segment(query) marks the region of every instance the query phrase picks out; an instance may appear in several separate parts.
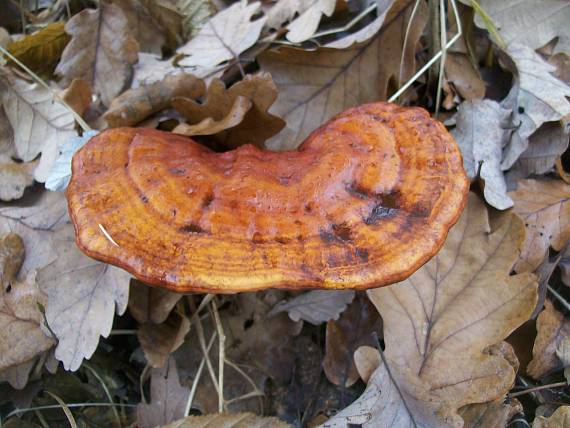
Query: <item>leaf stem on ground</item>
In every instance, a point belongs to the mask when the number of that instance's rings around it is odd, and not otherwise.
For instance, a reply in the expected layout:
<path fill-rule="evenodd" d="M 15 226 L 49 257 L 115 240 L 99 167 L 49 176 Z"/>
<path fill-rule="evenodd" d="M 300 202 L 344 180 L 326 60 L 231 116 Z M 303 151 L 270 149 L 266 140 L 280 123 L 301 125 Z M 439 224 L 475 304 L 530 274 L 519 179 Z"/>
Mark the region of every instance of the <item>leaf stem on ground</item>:
<path fill-rule="evenodd" d="M 508 398 L 513 398 L 530 393 L 546 389 L 552 388 L 556 388 L 568 386 L 568 383 L 565 381 L 561 382 L 553 383 L 551 384 L 538 386 L 534 387 L 508 394 Z"/>

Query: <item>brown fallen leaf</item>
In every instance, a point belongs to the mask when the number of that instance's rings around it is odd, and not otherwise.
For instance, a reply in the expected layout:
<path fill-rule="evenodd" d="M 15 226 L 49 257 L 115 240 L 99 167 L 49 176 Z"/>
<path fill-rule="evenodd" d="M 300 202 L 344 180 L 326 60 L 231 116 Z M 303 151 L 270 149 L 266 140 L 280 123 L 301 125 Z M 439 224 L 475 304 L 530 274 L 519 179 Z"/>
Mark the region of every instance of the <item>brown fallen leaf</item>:
<path fill-rule="evenodd" d="M 336 320 L 339 316 L 354 299 L 355 293 L 353 290 L 315 290 L 303 293 L 289 300 L 279 302 L 267 315 L 272 316 L 282 312 L 287 312 L 293 321 L 303 320 L 315 325 L 321 324 L 330 320 Z"/>
<path fill-rule="evenodd" d="M 45 182 L 49 171 L 59 153 L 59 146 L 69 138 L 76 135 L 73 115 L 61 104 L 53 99 L 53 95 L 46 89 L 36 84 L 30 84 L 9 74 L 0 74 L 0 95 L 6 115 L 13 129 L 16 156 L 24 162 L 32 161 L 41 153 L 42 155 L 34 172 L 34 178 L 40 182 Z"/>
<path fill-rule="evenodd" d="M 381 359 L 380 354 L 376 348 L 369 346 L 360 346 L 354 353 L 354 360 L 355 366 L 361 379 L 367 384 L 372 374 L 378 367 L 381 363 Z"/>
<path fill-rule="evenodd" d="M 538 379 L 551 372 L 562 367 L 562 363 L 556 354 L 556 352 L 561 342 L 566 338 L 570 338 L 570 321 L 566 320 L 563 314 L 556 310 L 550 301 L 546 299 L 544 308 L 538 317 L 536 325 L 537 333 L 533 348 L 533 358 L 527 367 L 527 373 L 534 378 Z"/>
<path fill-rule="evenodd" d="M 211 18 L 189 42 L 179 48 L 177 52 L 188 56 L 179 61 L 179 64 L 185 67 L 198 67 L 204 69 L 212 68 L 223 62 L 234 59 L 256 42 L 259 37 L 266 18 L 264 17 L 251 21 L 252 17 L 259 12 L 260 2 L 255 2 L 250 4 L 237 2 Z"/>
<path fill-rule="evenodd" d="M 140 324 L 150 322 L 157 324 L 163 323 L 168 317 L 174 307 L 183 296 L 182 294 L 173 292 L 157 287 L 151 287 L 133 278 L 131 282 L 128 307 L 131 314 Z"/>
<path fill-rule="evenodd" d="M 286 124 L 281 119 L 269 113 L 268 110 L 277 98 L 277 89 L 269 73 L 261 73 L 254 75 L 248 75 L 242 80 L 227 89 L 221 80 L 215 78 L 209 85 L 205 101 L 201 104 L 192 99 L 179 97 L 172 100 L 172 106 L 188 119 L 190 123 L 179 125 L 173 132 L 188 136 L 199 135 L 210 135 L 215 134 L 215 140 L 227 148 L 234 148 L 244 144 L 252 144 L 258 147 L 263 147 L 265 140 L 278 133 Z"/>
<path fill-rule="evenodd" d="M 56 343 L 42 331 L 43 317 L 38 305 L 45 305 L 45 297 L 39 290 L 35 280 L 35 274 L 32 270 L 26 277 L 24 281 L 18 281 L 17 276 L 23 264 L 25 256 L 25 249 L 23 240 L 19 235 L 12 233 L 1 237 L 0 243 L 0 372 L 16 366 L 23 368 L 22 364 L 29 363 L 33 365 L 33 360 L 40 354 L 51 348 Z"/>
<path fill-rule="evenodd" d="M 189 40 L 195 36 L 209 19 L 213 15 L 216 13 L 217 9 L 214 3 L 210 0 L 178 0 L 178 8 L 184 17 L 182 22 L 183 34 L 185 40 Z"/>
<path fill-rule="evenodd" d="M 258 416 L 252 413 L 235 413 L 231 414 L 215 414 L 196 416 L 189 416 L 185 418 L 171 423 L 160 428 L 238 428 L 290 428 L 292 426 L 274 417 L 268 417 Z"/>
<path fill-rule="evenodd" d="M 507 53 L 513 61 L 515 68 L 511 70 L 515 76 L 514 83 L 508 95 L 501 103 L 502 107 L 513 110 L 512 125 L 513 131 L 509 142 L 504 148 L 504 153 L 502 163 L 503 170 L 509 169 L 528 147 L 529 139 L 543 123 L 560 121 L 570 116 L 570 101 L 566 98 L 570 96 L 570 87 L 552 75 L 556 68 L 544 61 L 531 47 L 514 43 L 507 48 Z"/>
<path fill-rule="evenodd" d="M 464 421 L 464 428 L 503 428 L 507 427 L 510 420 L 518 413 L 523 413 L 523 406 L 515 399 L 506 404 L 502 398 L 488 403 L 472 404 L 461 409 L 460 414 Z"/>
<path fill-rule="evenodd" d="M 121 269 L 95 261 L 82 254 L 76 247 L 73 230 L 69 223 L 52 231 L 52 240 L 57 256 L 57 260 L 38 271 L 38 283 L 43 292 L 48 296 L 45 313 L 48 324 L 58 339 L 55 355 L 58 360 L 62 361 L 65 369 L 74 371 L 78 369 L 84 358 L 90 358 L 97 347 L 100 335 L 106 337 L 110 334 L 115 312 L 120 315 L 125 311 L 128 300 L 129 274 Z"/>
<path fill-rule="evenodd" d="M 482 99 L 485 95 L 485 83 L 477 71 L 472 66 L 468 55 L 462 53 L 450 52 L 446 58 L 445 67 L 445 75 L 447 79 L 454 87 L 462 98 L 466 100 Z"/>
<path fill-rule="evenodd" d="M 15 162 L 8 156 L 4 156 L 0 154 L 0 182 L 3 186 L 0 186 L 0 200 L 7 201 L 18 199 L 23 196 L 25 189 L 34 183 L 33 172 L 37 165 L 37 161 L 27 162 Z"/>
<path fill-rule="evenodd" d="M 168 318 L 163 323 L 157 324 L 150 322 L 141 324 L 137 332 L 137 336 L 148 362 L 151 367 L 156 368 L 160 368 L 165 365 L 171 353 L 180 347 L 184 341 L 186 335 L 190 329 L 190 322 L 185 316 L 173 311 Z"/>
<path fill-rule="evenodd" d="M 180 6 L 181 0 L 140 0 L 164 31 L 166 35 L 166 48 L 169 50 L 174 50 L 182 40 L 183 26 L 183 21 L 186 16 Z"/>
<path fill-rule="evenodd" d="M 60 58 L 62 53 L 70 38 L 65 32 L 63 22 L 54 22 L 35 32 L 7 45 L 6 49 L 15 57 L 36 73 L 44 76 L 52 73 Z M 8 60 L 8 64 L 15 65 L 12 61 Z"/>
<path fill-rule="evenodd" d="M 190 74 L 181 73 L 176 75 L 167 76 L 163 79 L 155 83 L 138 87 L 127 91 L 113 100 L 110 105 L 108 111 L 104 114 L 104 118 L 111 127 L 132 126 L 137 124 L 153 114 L 170 107 L 171 98 L 178 97 L 198 98 L 205 93 L 205 85 L 203 81 Z"/>
<path fill-rule="evenodd" d="M 520 181 L 517 190 L 508 194 L 515 201 L 514 211 L 525 221 L 526 231 L 526 239 L 520 257 L 515 266 L 515 272 L 534 271 L 540 264 L 546 255 L 550 246 L 557 251 L 561 250 L 570 238 L 570 186 L 562 181 L 550 179 L 540 180 L 529 179 Z"/>
<path fill-rule="evenodd" d="M 297 147 L 309 133 L 334 115 L 352 106 L 372 101 L 384 100 L 415 72 L 415 54 L 418 42 L 427 19 L 425 4 L 421 2 L 408 34 L 406 48 L 402 54 L 402 49 L 408 22 L 414 3 L 397 0 L 389 11 L 382 27 L 376 35 L 363 44 L 344 49 L 320 49 L 310 52 L 287 48 L 262 53 L 258 58 L 262 70 L 270 72 L 279 90 L 280 95 L 272 108 L 272 113 L 284 119 L 288 126 L 265 144 L 272 149 L 288 150 Z"/>
<path fill-rule="evenodd" d="M 374 345 L 373 332 L 381 330 L 381 324 L 377 311 L 365 296 L 359 294 L 356 298 L 340 316 L 338 320 L 331 320 L 327 323 L 325 357 L 323 361 L 323 367 L 326 377 L 336 386 L 350 387 L 359 379 L 359 373 L 353 359 L 356 350 L 363 345 Z"/>
<path fill-rule="evenodd" d="M 95 94 L 99 95 L 106 106 L 130 84 L 133 74 L 133 64 L 137 62 L 138 54 L 138 43 L 131 33 L 127 19 L 119 6 L 105 1 L 100 1 L 98 10 L 86 9 L 75 15 L 66 23 L 65 31 L 73 37 L 62 53 L 62 57 L 56 69 L 56 74 L 63 76 L 65 82 L 69 83 L 72 79 L 77 78 L 87 80 L 91 85 Z"/>
<path fill-rule="evenodd" d="M 114 0 L 114 4 L 118 6 L 122 11 L 127 21 L 129 30 L 132 36 L 138 41 L 140 51 L 145 52 L 153 53 L 157 55 L 162 55 L 162 49 L 166 42 L 166 33 L 162 26 L 158 23 L 156 19 L 140 0 Z"/>
<path fill-rule="evenodd" d="M 570 406 L 560 406 L 548 419 L 542 416 L 538 416 L 533 422 L 532 428 L 570 428 Z"/>
<path fill-rule="evenodd" d="M 61 97 L 75 112 L 81 116 L 85 113 L 91 104 L 92 100 L 92 89 L 90 84 L 86 80 L 78 79 L 73 79 L 68 87 L 61 93 Z"/>
<path fill-rule="evenodd" d="M 183 417 L 186 404 L 189 394 L 189 389 L 180 385 L 175 359 L 170 358 L 165 366 L 159 369 L 152 369 L 151 373 L 150 396 L 150 401 L 148 404 L 143 402 L 137 406 L 137 423 L 140 428 L 154 428 L 158 426 L 167 424 L 175 420 Z"/>
<path fill-rule="evenodd" d="M 485 349 L 502 340 L 529 317 L 535 306 L 537 298 L 537 284 L 535 275 L 527 273 L 509 276 L 524 240 L 524 225 L 520 218 L 510 212 L 496 214 L 490 219 L 485 204 L 475 195 L 471 193 L 468 205 L 459 221 L 451 230 L 441 251 L 407 280 L 389 287 L 372 290 L 367 293 L 383 318 L 387 361 L 394 376 L 398 377 L 400 373 L 413 376 L 427 384 L 432 405 L 438 404 L 438 418 L 448 422 L 461 420 L 456 410 L 468 404 L 499 400 L 513 385 L 515 373 L 510 363 L 500 355 L 492 355 Z M 408 384 L 399 382 L 401 390 L 408 390 Z"/>

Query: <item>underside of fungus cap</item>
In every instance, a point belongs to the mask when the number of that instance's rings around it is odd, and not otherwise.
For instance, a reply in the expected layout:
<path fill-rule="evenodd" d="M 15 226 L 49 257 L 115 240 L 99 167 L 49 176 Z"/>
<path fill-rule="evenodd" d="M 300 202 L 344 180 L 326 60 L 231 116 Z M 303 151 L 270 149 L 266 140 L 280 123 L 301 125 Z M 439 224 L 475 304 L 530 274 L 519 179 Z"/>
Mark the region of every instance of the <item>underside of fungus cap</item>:
<path fill-rule="evenodd" d="M 159 131 L 141 128 L 117 128 L 100 133 L 75 154 L 67 197 L 79 248 L 88 255 L 125 269 L 144 282 L 180 292 L 230 293 L 275 288 L 302 289 L 363 289 L 382 286 L 405 279 L 436 254 L 464 207 L 469 186 L 457 145 L 441 123 L 431 119 L 425 110 L 382 103 L 372 103 L 347 110 L 313 132 L 297 150 L 284 152 L 263 151 L 249 145 L 219 154 L 187 138 Z"/>

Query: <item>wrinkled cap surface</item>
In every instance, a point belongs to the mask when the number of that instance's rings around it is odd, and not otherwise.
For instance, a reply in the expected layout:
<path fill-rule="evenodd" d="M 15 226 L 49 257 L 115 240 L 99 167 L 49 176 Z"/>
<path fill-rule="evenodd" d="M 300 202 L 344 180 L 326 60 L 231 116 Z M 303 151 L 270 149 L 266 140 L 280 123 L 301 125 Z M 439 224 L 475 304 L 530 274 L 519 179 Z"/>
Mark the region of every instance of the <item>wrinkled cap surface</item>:
<path fill-rule="evenodd" d="M 79 248 L 89 256 L 124 268 L 142 281 L 177 291 L 228 293 L 272 288 L 363 289 L 385 285 L 405 279 L 437 253 L 464 206 L 469 186 L 457 145 L 441 123 L 431 119 L 425 109 L 404 108 L 384 103 L 373 103 L 347 110 L 313 132 L 296 151 L 270 152 L 246 145 L 225 153 L 217 153 L 187 138 L 159 131 L 140 128 L 121 128 L 104 131 L 95 137 L 75 154 L 67 197 Z"/>

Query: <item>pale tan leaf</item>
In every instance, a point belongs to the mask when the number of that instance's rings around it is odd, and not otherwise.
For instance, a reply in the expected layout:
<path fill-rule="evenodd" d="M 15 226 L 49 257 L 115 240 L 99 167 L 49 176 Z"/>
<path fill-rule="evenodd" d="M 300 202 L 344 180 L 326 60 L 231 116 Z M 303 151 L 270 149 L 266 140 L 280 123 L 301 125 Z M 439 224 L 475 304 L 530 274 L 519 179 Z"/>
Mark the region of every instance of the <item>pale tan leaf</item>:
<path fill-rule="evenodd" d="M 214 138 L 218 143 L 227 148 L 233 148 L 246 144 L 252 144 L 258 147 L 263 147 L 265 140 L 279 132 L 285 124 L 281 119 L 268 113 L 269 108 L 277 97 L 277 89 L 269 73 L 260 73 L 255 75 L 248 75 L 242 80 L 227 89 L 221 80 L 215 79 L 210 83 L 205 100 L 202 104 L 187 98 L 174 98 L 171 105 L 190 121 L 176 128 L 173 132 L 189 136 L 196 135 L 210 135 L 215 134 Z"/>
<path fill-rule="evenodd" d="M 45 304 L 45 297 L 39 290 L 35 280 L 35 272 L 31 271 L 26 277 L 24 281 L 18 281 L 17 276 L 24 262 L 25 252 L 24 242 L 20 236 L 13 233 L 1 237 L 0 244 L 0 370 L 4 370 L 30 362 L 34 358 L 54 345 L 54 340 L 46 335 L 42 330 L 41 326 L 43 319 L 39 306 Z"/>
<path fill-rule="evenodd" d="M 509 143 L 504 150 L 502 165 L 503 170 L 509 169 L 523 152 L 528 148 L 529 138 L 544 122 L 557 121 L 570 116 L 570 101 L 566 98 L 570 96 L 570 87 L 552 75 L 556 68 L 545 61 L 530 47 L 513 43 L 507 49 L 507 54 L 511 57 L 515 67 L 512 71 L 515 75 L 514 85 L 506 98 L 502 101 L 502 107 L 513 110 L 512 125 L 514 130 Z"/>
<path fill-rule="evenodd" d="M 480 0 L 479 3 L 495 24 L 506 44 L 520 43 L 528 46 L 533 49 L 538 49 L 556 37 L 560 38 L 554 52 L 570 51 L 570 29 L 567 24 L 570 19 L 570 4 L 564 0 L 542 0 L 538 2 L 534 0 Z M 475 23 L 481 28 L 485 28 L 485 21 L 477 13 Z"/>
<path fill-rule="evenodd" d="M 65 82 L 69 82 L 75 78 L 85 79 L 90 83 L 94 93 L 100 96 L 103 104 L 107 105 L 130 84 L 133 74 L 133 64 L 137 62 L 138 54 L 138 43 L 131 33 L 127 19 L 119 6 L 101 1 L 97 10 L 85 9 L 71 18 L 66 25 L 66 32 L 73 37 L 63 52 L 61 60 L 56 69 L 56 73 L 64 77 Z"/>
<path fill-rule="evenodd" d="M 4 78 L 0 85 L 2 92 L 2 102 L 8 119 L 14 131 L 14 141 L 17 157 L 23 161 L 28 162 L 33 160 L 41 153 L 41 157 L 38 165 L 34 172 L 34 178 L 40 182 L 44 182 L 53 163 L 58 156 L 59 146 L 69 138 L 76 135 L 73 116 L 69 110 L 61 104 L 53 99 L 53 95 L 47 90 L 37 84 L 29 84 L 23 80 L 4 74 Z"/>
<path fill-rule="evenodd" d="M 56 261 L 38 271 L 38 284 L 47 295 L 46 314 L 47 323 L 59 340 L 56 350 L 56 358 L 62 362 L 67 370 L 77 370 L 84 358 L 90 358 L 97 346 L 100 335 L 107 337 L 111 330 L 115 311 L 120 315 L 125 311 L 128 300 L 129 274 L 121 269 L 95 261 L 82 254 L 76 247 L 72 225 L 65 225 L 55 230 L 53 241 L 57 256 Z"/>
<path fill-rule="evenodd" d="M 152 428 L 169 423 L 184 416 L 184 410 L 189 393 L 189 389 L 180 385 L 178 373 L 174 358 L 170 358 L 165 366 L 159 369 L 152 369 L 151 374 L 150 397 L 150 404 L 142 403 L 137 406 L 137 420 L 139 428 Z"/>
<path fill-rule="evenodd" d="M 501 168 L 502 150 L 506 135 L 505 131 L 511 111 L 504 109 L 494 100 L 479 100 L 465 101 L 459 106 L 456 121 L 456 127 L 451 131 L 461 150 L 464 161 L 465 169 L 469 177 L 474 178 L 478 175 L 484 182 L 484 197 L 489 204 L 498 209 L 506 209 L 512 207 L 513 203 L 507 194 L 507 185 Z"/>
<path fill-rule="evenodd" d="M 137 88 L 128 90 L 113 100 L 108 111 L 104 114 L 104 118 L 111 127 L 132 126 L 137 124 L 153 114 L 165 109 L 169 107 L 173 97 L 184 97 L 195 98 L 199 97 L 205 93 L 205 85 L 203 81 L 190 74 L 183 73 L 165 77 L 161 80 L 149 85 L 143 85 Z"/>
<path fill-rule="evenodd" d="M 288 312 L 290 318 L 294 321 L 303 320 L 315 325 L 319 325 L 332 319 L 338 319 L 339 315 L 354 298 L 355 294 L 354 290 L 335 290 L 331 291 L 327 290 L 314 290 L 299 295 L 287 301 L 281 302 L 270 311 L 268 315 L 272 316 L 282 312 Z"/>
<path fill-rule="evenodd" d="M 542 416 L 538 416 L 533 423 L 532 428 L 570 428 L 570 406 L 560 406 L 548 419 Z"/>
<path fill-rule="evenodd" d="M 131 282 L 128 307 L 131 314 L 140 324 L 150 322 L 157 324 L 163 323 L 183 295 L 179 293 L 175 293 L 161 288 L 149 286 L 137 280 L 133 279 Z"/>
<path fill-rule="evenodd" d="M 3 183 L 0 187 L 0 200 L 7 201 L 22 198 L 25 188 L 34 184 L 33 173 L 37 165 L 37 161 L 19 163 L 14 161 L 8 156 L 0 155 L 0 183 Z"/>
<path fill-rule="evenodd" d="M 260 10 L 260 2 L 249 4 L 239 1 L 212 17 L 188 43 L 178 49 L 178 53 L 189 56 L 179 61 L 180 65 L 187 67 L 212 68 L 221 63 L 235 58 L 241 53 L 254 44 L 258 39 L 266 19 L 263 17 L 251 22 L 251 18 Z"/>
<path fill-rule="evenodd" d="M 525 178 L 531 175 L 538 175 L 547 173 L 554 168 L 556 159 L 562 155 L 568 147 L 569 141 L 569 136 L 563 126 L 558 122 L 548 122 L 543 124 L 539 129 L 530 136 L 529 140 L 528 147 L 519 157 L 511 169 L 507 174 L 507 181 L 515 182 L 521 178 Z"/>
<path fill-rule="evenodd" d="M 318 0 L 279 0 L 273 4 L 266 14 L 267 18 L 266 23 L 266 27 L 274 29 L 278 29 L 285 23 L 292 20 L 296 14 L 301 14 L 311 7 L 313 7 L 319 3 Z"/>
<path fill-rule="evenodd" d="M 190 323 L 188 318 L 176 312 L 172 312 L 168 318 L 162 324 L 157 324 L 150 322 L 145 323 L 140 326 L 137 332 L 137 338 L 138 338 L 147 360 L 151 367 L 156 368 L 164 367 L 171 353 L 180 347 L 184 341 L 185 336 L 190 331 Z"/>
<path fill-rule="evenodd" d="M 380 355 L 377 349 L 370 346 L 362 346 L 357 348 L 354 354 L 355 365 L 360 376 L 362 380 L 367 384 L 372 374 L 378 367 L 381 363 Z"/>
<path fill-rule="evenodd" d="M 188 40 L 195 36 L 212 15 L 216 14 L 216 8 L 213 2 L 209 0 L 178 0 L 178 8 L 183 16 L 183 34 L 185 39 Z"/>
<path fill-rule="evenodd" d="M 323 15 L 330 17 L 334 12 L 336 4 L 336 0 L 313 0 L 305 3 L 307 7 L 301 12 L 300 10 L 300 15 L 292 21 L 287 27 L 288 31 L 286 37 L 291 43 L 300 43 L 311 38 L 316 31 Z"/>
<path fill-rule="evenodd" d="M 533 358 L 527 367 L 527 373 L 534 378 L 538 379 L 552 371 L 561 368 L 562 364 L 556 353 L 557 348 L 564 339 L 570 337 L 570 322 L 564 318 L 563 314 L 556 310 L 550 301 L 546 299 L 544 308 L 538 317 L 536 326 L 537 330 L 537 336 L 533 348 Z"/>
<path fill-rule="evenodd" d="M 37 362 L 35 357 L 27 361 L 10 367 L 6 369 L 0 370 L 0 383 L 4 382 L 8 382 L 14 389 L 20 390 L 24 388 L 27 384 L 29 380 L 30 374 Z"/>
<path fill-rule="evenodd" d="M 359 425 L 363 428 L 389 427 L 408 428 L 441 428 L 460 427 L 460 417 L 453 420 L 444 421 L 435 414 L 441 413 L 441 404 L 433 400 L 429 391 L 429 385 L 406 370 L 396 373 L 387 371 L 386 365 L 382 363 L 372 374 L 362 395 L 354 402 L 318 428 L 348 428 Z"/>
<path fill-rule="evenodd" d="M 429 386 L 431 399 L 441 404 L 444 420 L 457 420 L 457 409 L 468 404 L 500 399 L 513 385 L 515 373 L 510 363 L 501 354 L 486 349 L 501 341 L 531 315 L 537 300 L 537 282 L 534 274 L 526 273 L 510 276 L 511 269 L 516 261 L 524 239 L 524 224 L 513 212 L 496 213 L 490 221 L 486 206 L 477 196 L 471 193 L 467 207 L 458 222 L 451 230 L 441 251 L 407 280 L 394 285 L 369 291 L 368 294 L 383 318 L 387 360 L 393 374 L 408 370 Z"/>
<path fill-rule="evenodd" d="M 409 78 L 415 70 L 415 57 L 416 47 L 426 22 L 426 12 L 424 3 L 420 1 L 420 9 L 411 26 L 405 51 L 402 53 L 405 30 L 414 3 L 398 0 L 390 10 L 386 18 L 383 29 L 366 43 L 346 49 L 321 49 L 310 52 L 285 48 L 275 51 L 267 51 L 257 57 L 262 69 L 271 73 L 279 91 L 280 95 L 272 108 L 272 112 L 286 121 L 287 125 L 283 131 L 265 144 L 270 148 L 287 150 L 297 147 L 309 133 L 336 114 L 352 106 L 372 101 L 385 100 L 390 92 L 394 90 L 391 84 L 399 85 Z M 403 69 L 399 70 L 402 56 L 404 56 Z"/>
<path fill-rule="evenodd" d="M 529 179 L 520 181 L 517 190 L 508 193 L 515 203 L 514 211 L 524 220 L 527 231 L 525 242 L 519 260 L 515 266 L 516 272 L 534 271 L 540 264 L 546 255 L 550 246 L 557 251 L 561 250 L 570 238 L 570 186 L 561 180 L 546 179 L 542 180 Z"/>
<path fill-rule="evenodd" d="M 503 428 L 507 427 L 510 420 L 518 413 L 522 413 L 523 409 L 520 403 L 515 399 L 508 403 L 501 399 L 490 402 L 473 404 L 466 406 L 460 410 L 460 414 L 464 421 L 464 428 Z"/>
<path fill-rule="evenodd" d="M 236 413 L 234 414 L 214 414 L 198 416 L 190 416 L 161 427 L 162 428 L 289 428 L 292 426 L 274 417 L 258 416 L 252 413 Z"/>
<path fill-rule="evenodd" d="M 114 4 L 118 6 L 122 11 L 127 21 L 129 29 L 132 35 L 137 41 L 139 45 L 139 49 L 143 52 L 153 53 L 157 55 L 162 55 L 162 48 L 166 43 L 166 37 L 165 32 L 147 8 L 142 4 L 141 0 L 114 0 Z"/>

